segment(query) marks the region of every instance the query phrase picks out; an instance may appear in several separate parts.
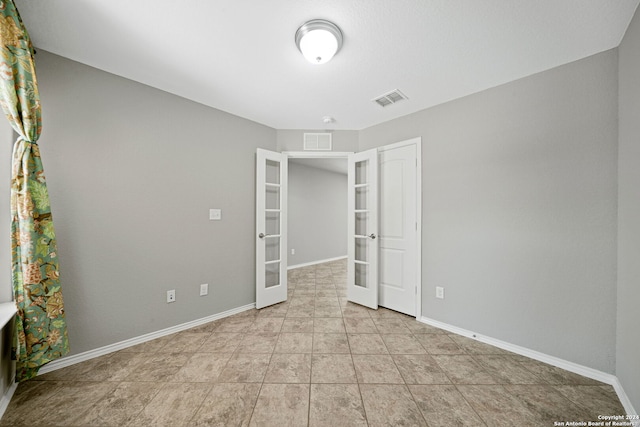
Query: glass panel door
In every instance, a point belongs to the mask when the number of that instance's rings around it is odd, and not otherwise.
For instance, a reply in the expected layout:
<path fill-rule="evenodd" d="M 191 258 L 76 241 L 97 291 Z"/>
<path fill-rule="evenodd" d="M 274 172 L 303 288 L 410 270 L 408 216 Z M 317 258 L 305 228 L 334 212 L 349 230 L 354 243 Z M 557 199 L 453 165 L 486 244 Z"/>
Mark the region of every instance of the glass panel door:
<path fill-rule="evenodd" d="M 377 226 L 378 228 L 377 148 L 360 153 L 349 155 L 348 186 L 348 237 L 348 300 L 377 310 L 378 304 L 378 267 L 377 263 L 378 253 Z"/>
<path fill-rule="evenodd" d="M 257 149 L 256 185 L 256 308 L 261 308 L 284 301 L 287 296 L 286 219 L 287 195 L 287 156 L 280 153 Z"/>

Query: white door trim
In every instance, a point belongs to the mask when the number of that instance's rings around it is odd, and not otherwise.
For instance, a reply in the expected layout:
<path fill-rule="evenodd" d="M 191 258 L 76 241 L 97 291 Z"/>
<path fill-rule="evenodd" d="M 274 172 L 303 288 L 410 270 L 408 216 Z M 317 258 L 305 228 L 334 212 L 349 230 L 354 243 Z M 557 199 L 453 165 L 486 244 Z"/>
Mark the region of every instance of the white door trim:
<path fill-rule="evenodd" d="M 416 168 L 416 208 L 417 236 L 416 243 L 417 247 L 416 258 L 416 279 L 417 283 L 416 294 L 416 320 L 422 317 L 421 309 L 422 293 L 422 258 L 421 254 L 422 250 L 422 169 L 421 165 L 422 161 L 421 150 L 422 140 L 421 136 L 411 139 L 383 146 L 378 148 L 379 152 L 398 148 L 411 145 L 415 145 L 416 149 L 416 157 L 417 161 Z"/>

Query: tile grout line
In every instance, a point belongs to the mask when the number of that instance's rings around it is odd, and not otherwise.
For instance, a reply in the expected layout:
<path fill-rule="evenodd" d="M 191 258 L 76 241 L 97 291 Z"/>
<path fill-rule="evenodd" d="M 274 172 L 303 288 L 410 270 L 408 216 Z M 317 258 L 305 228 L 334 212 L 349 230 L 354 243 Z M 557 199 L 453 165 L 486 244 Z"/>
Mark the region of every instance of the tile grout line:
<path fill-rule="evenodd" d="M 349 353 L 354 370 L 354 374 L 356 378 L 356 384 L 358 391 L 362 408 L 364 414 L 365 420 L 368 426 L 370 425 L 368 417 L 366 408 L 364 404 L 364 400 L 362 396 L 361 384 L 358 380 L 357 373 L 355 366 L 355 362 L 353 358 L 353 353 L 351 348 L 351 344 L 347 335 L 347 340 L 349 347 L 350 351 Z M 344 315 L 344 313 L 341 307 L 341 311 Z M 345 333 L 346 331 L 346 324 L 345 326 Z M 375 328 L 375 323 L 374 326 Z"/>

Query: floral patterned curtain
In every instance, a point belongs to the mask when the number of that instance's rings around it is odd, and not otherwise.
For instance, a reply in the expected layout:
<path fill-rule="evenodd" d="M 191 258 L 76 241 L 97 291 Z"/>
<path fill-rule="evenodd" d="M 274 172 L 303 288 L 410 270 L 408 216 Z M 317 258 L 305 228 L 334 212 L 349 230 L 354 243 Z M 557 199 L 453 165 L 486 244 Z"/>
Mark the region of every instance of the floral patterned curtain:
<path fill-rule="evenodd" d="M 0 104 L 18 137 L 13 150 L 11 190 L 11 209 L 12 281 L 17 311 L 15 326 L 13 354 L 16 361 L 16 381 L 22 381 L 34 377 L 43 365 L 68 353 L 69 347 L 58 266 L 56 242 L 47 189 L 37 141 L 41 132 L 41 109 L 35 71 L 33 47 L 13 0 L 0 0 L 0 33 L 1 49 L 0 68 Z"/>

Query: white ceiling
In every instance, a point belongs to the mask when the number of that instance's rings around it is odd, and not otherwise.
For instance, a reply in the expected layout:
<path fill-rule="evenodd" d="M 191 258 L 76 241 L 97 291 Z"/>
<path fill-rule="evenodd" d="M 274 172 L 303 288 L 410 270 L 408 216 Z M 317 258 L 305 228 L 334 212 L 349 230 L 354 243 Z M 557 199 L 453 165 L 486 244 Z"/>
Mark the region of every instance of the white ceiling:
<path fill-rule="evenodd" d="M 618 46 L 640 0 L 217 0 L 15 0 L 36 47 L 278 129 L 323 129 L 322 116 L 330 115 L 336 119 L 330 128 L 357 130 L 498 85 Z M 342 29 L 345 39 L 343 48 L 330 63 L 318 66 L 307 63 L 294 45 L 295 29 L 308 20 L 317 18 L 330 19 Z M 397 87 L 410 99 L 383 109 L 370 100 Z"/>

